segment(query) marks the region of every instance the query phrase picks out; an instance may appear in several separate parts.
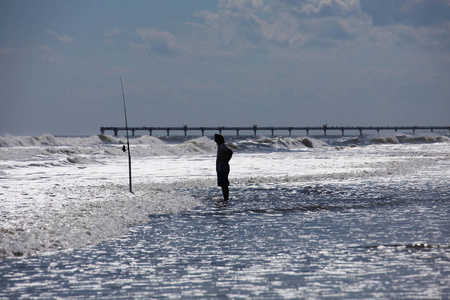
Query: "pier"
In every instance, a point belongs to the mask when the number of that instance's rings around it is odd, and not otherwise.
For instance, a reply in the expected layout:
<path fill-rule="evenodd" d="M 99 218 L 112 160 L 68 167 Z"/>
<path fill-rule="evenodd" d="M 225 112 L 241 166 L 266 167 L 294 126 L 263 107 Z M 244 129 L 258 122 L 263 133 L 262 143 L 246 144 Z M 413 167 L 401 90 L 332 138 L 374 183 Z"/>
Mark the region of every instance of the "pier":
<path fill-rule="evenodd" d="M 326 136 L 327 132 L 334 131 L 340 132 L 344 136 L 345 131 L 357 131 L 361 137 L 365 131 L 376 131 L 378 134 L 381 131 L 412 131 L 413 135 L 418 130 L 428 130 L 432 132 L 436 130 L 450 130 L 450 126 L 376 126 L 327 126 L 327 125 L 312 127 L 271 127 L 254 125 L 250 127 L 190 127 L 185 125 L 178 127 L 129 127 L 128 130 L 135 136 L 136 131 L 146 131 L 151 137 L 155 131 L 164 132 L 170 137 L 170 133 L 176 131 L 183 132 L 186 137 L 188 132 L 196 132 L 204 136 L 206 131 L 218 132 L 221 134 L 225 131 L 233 131 L 238 136 L 243 132 L 251 132 L 255 136 L 262 131 L 270 131 L 272 136 L 275 136 L 275 131 L 279 132 L 281 131 L 288 132 L 289 136 L 291 136 L 293 131 L 302 132 L 309 136 L 310 132 L 319 132 Z M 116 137 L 119 131 L 126 131 L 126 127 L 100 127 L 101 134 L 105 134 L 106 131 L 112 131 Z"/>

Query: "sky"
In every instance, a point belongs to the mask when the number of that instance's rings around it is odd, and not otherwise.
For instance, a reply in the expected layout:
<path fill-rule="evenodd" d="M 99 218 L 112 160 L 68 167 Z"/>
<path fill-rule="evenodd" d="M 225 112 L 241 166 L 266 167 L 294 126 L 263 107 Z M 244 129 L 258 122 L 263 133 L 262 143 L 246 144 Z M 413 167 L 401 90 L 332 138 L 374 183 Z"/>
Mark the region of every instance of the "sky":
<path fill-rule="evenodd" d="M 42 0 L 1 0 L 0 5 L 0 135 L 99 135 L 101 126 L 125 126 L 120 77 L 123 81 L 129 126 L 323 126 L 440 126 L 450 126 L 450 0 L 151 0 L 147 1 L 99 0 L 94 1 Z"/>

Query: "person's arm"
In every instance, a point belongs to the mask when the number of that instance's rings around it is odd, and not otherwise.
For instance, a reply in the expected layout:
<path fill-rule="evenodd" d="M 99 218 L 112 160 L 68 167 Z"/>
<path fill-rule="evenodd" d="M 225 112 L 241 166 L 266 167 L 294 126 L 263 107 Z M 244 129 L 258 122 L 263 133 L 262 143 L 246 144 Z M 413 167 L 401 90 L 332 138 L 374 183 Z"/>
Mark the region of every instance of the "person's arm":
<path fill-rule="evenodd" d="M 226 152 L 226 157 L 228 163 L 231 159 L 233 154 L 233 153 L 231 149 L 227 149 Z"/>

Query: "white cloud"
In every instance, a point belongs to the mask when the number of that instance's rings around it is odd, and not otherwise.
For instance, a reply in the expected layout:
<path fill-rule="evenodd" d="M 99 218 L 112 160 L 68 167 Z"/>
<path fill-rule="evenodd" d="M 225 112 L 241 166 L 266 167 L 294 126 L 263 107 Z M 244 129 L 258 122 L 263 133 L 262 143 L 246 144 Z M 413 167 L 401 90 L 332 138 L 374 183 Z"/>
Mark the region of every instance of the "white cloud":
<path fill-rule="evenodd" d="M 154 28 L 143 29 L 145 28 L 138 28 L 135 33 L 141 37 L 141 39 L 147 44 L 141 45 L 134 44 L 134 48 L 144 49 L 149 55 L 164 56 L 172 56 L 176 55 L 180 48 L 179 44 L 171 33 L 163 31 L 153 27 Z"/>
<path fill-rule="evenodd" d="M 52 63 L 59 64 L 63 63 L 63 58 L 59 55 L 50 47 L 46 45 L 41 45 L 43 46 L 39 46 L 37 51 L 39 56 L 44 60 L 49 62 Z"/>
<path fill-rule="evenodd" d="M 240 53 L 249 49 L 256 51 L 265 51 L 267 40 L 279 43 L 285 43 L 287 38 L 279 35 L 279 31 L 269 22 L 257 14 L 263 10 L 262 1 L 220 1 L 217 12 L 205 11 L 200 11 L 194 15 L 204 21 L 196 23 L 193 22 L 185 24 L 190 27 L 189 31 L 191 35 L 186 42 L 187 44 L 191 39 L 196 41 L 195 45 L 191 43 L 192 52 L 197 53 L 221 56 L 224 57 Z"/>
<path fill-rule="evenodd" d="M 250 10 L 256 9 L 260 9 L 265 6 L 264 5 L 264 0 L 220 0 L 218 4 L 219 9 L 226 9 L 237 10 L 252 9 Z"/>
<path fill-rule="evenodd" d="M 407 45 L 416 45 L 425 49 L 432 49 L 440 51 L 447 54 L 450 49 L 450 2 L 446 0 L 423 1 L 419 0 L 398 0 L 394 1 L 388 0 L 380 0 L 375 2 L 368 0 L 361 0 L 361 5 L 363 13 L 371 20 L 372 32 L 378 34 L 382 32 L 389 37 L 389 41 L 395 40 L 398 44 Z"/>
<path fill-rule="evenodd" d="M 106 31 L 103 32 L 106 37 L 104 40 L 104 44 L 106 44 L 110 45 L 114 43 L 114 38 L 115 38 L 124 33 L 127 33 L 127 30 L 123 29 L 120 29 L 116 27 L 114 27 L 110 30 Z"/>
<path fill-rule="evenodd" d="M 194 53 L 225 57 L 239 55 L 246 51 L 264 52 L 292 48 L 292 53 L 304 49 L 309 51 L 313 49 L 336 48 L 343 44 L 362 39 L 372 38 L 370 42 L 377 44 L 390 43 L 394 40 L 398 44 L 448 50 L 450 46 L 450 22 L 442 22 L 450 11 L 450 3 L 446 0 L 427 1 L 387 0 L 372 1 L 364 0 L 283 0 L 276 1 L 263 0 L 220 0 L 216 11 L 205 10 L 194 14 L 202 21 L 186 23 L 190 27 L 183 46 Z M 433 12 L 439 21 L 431 21 L 426 11 Z M 422 22 L 426 24 L 433 24 L 436 26 L 411 26 Z M 392 25 L 382 18 L 398 20 Z M 384 22 L 391 28 L 384 28 L 376 25 Z M 389 40 L 383 41 L 383 36 Z M 424 8 L 423 12 L 418 8 Z"/>
<path fill-rule="evenodd" d="M 123 32 L 125 32 L 121 30 L 116 27 L 115 27 L 110 30 L 105 32 L 106 35 L 109 36 L 113 37 L 114 36 L 121 34 Z"/>
<path fill-rule="evenodd" d="M 64 43 L 73 43 L 74 41 L 74 39 L 73 38 L 68 36 L 65 34 L 59 34 L 49 29 L 46 29 L 46 31 L 55 37 L 60 41 Z"/>
<path fill-rule="evenodd" d="M 326 16 L 339 16 L 351 14 L 360 11 L 359 0 L 307 0 L 306 2 L 302 1 L 298 3 L 300 7 L 294 11 L 298 13 L 307 15 Z"/>
<path fill-rule="evenodd" d="M 187 25 L 192 27 L 191 33 L 194 37 L 190 39 L 203 47 L 195 52 L 221 56 L 238 55 L 243 52 L 248 51 L 265 52 L 285 48 L 291 48 L 294 52 L 304 47 L 333 47 L 338 42 L 344 42 L 356 38 L 359 32 L 358 26 L 369 21 L 361 12 L 358 0 L 284 0 L 278 1 L 246 0 L 242 1 L 234 0 L 220 0 L 217 12 L 212 12 L 208 10 L 196 13 L 196 17 L 200 18 L 204 21 L 196 23 L 192 22 Z"/>

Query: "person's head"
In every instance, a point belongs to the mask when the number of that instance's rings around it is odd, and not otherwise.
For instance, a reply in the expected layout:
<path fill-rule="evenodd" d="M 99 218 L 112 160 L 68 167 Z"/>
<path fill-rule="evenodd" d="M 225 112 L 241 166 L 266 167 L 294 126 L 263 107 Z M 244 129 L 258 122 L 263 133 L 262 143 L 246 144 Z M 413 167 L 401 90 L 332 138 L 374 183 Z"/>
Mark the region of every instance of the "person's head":
<path fill-rule="evenodd" d="M 219 134 L 215 134 L 214 137 L 214 139 L 217 144 L 218 145 L 219 145 L 225 142 L 224 138 L 223 136 Z"/>

